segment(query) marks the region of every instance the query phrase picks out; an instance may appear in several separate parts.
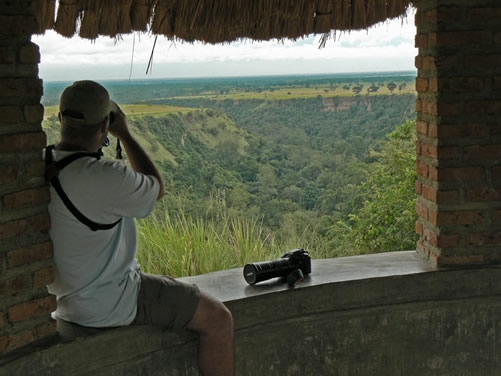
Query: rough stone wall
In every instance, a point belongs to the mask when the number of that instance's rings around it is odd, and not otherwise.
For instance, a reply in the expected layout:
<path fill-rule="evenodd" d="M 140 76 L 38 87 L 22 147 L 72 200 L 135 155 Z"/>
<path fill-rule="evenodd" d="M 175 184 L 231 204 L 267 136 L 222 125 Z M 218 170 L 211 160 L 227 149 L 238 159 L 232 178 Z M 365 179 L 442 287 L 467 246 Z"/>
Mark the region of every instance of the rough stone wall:
<path fill-rule="evenodd" d="M 419 252 L 438 266 L 442 266 L 499 263 L 501 259 L 501 53 L 501 2 L 497 0 L 422 0 L 417 2 L 418 8 L 416 18 L 417 32 L 415 43 L 420 50 L 415 62 L 418 69 L 416 84 L 418 93 L 417 114 L 417 169 L 419 176 L 416 189 L 418 195 L 417 210 L 419 217 L 415 228 L 420 237 L 417 247 Z"/>
<path fill-rule="evenodd" d="M 50 221 L 47 210 L 49 192 L 43 177 L 45 168 L 42 158 L 42 149 L 46 144 L 46 137 L 42 130 L 43 108 L 39 101 L 43 93 L 42 82 L 38 77 L 39 48 L 29 40 L 39 27 L 31 9 L 31 1 L 15 0 L 9 1 L 1 0 L 0 5 L 0 355 L 4 354 L 37 340 L 49 336 L 55 332 L 55 325 L 50 321 L 49 314 L 55 307 L 55 298 L 49 295 L 45 286 L 54 278 L 51 265 L 52 247 L 48 234 Z"/>

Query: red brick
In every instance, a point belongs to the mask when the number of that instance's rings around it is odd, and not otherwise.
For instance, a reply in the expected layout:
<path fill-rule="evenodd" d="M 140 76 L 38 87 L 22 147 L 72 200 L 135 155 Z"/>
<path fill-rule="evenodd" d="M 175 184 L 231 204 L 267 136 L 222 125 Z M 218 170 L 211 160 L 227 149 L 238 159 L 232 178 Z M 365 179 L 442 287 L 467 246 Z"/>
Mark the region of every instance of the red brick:
<path fill-rule="evenodd" d="M 419 181 L 416 181 L 415 186 L 415 191 L 417 195 L 421 195 L 422 193 L 422 186 L 423 186 L 421 181 L 417 180 Z"/>
<path fill-rule="evenodd" d="M 25 275 L 19 275 L 15 277 L 5 281 L 0 281 L 0 297 L 2 297 L 14 295 L 24 290 L 31 288 L 31 278 Z"/>
<path fill-rule="evenodd" d="M 422 48 L 427 47 L 428 44 L 427 39 L 428 38 L 426 34 L 417 34 L 415 37 L 415 47 L 418 48 Z"/>
<path fill-rule="evenodd" d="M 40 61 L 40 53 L 39 48 L 36 44 L 32 43 L 27 45 L 26 45 L 21 48 L 19 58 L 19 62 L 22 64 L 38 64 Z"/>
<path fill-rule="evenodd" d="M 437 85 L 441 92 L 451 92 L 464 93 L 462 92 L 470 93 L 473 91 L 477 92 L 483 90 L 484 86 L 484 79 L 479 77 L 462 77 L 460 78 L 442 78 L 438 79 Z"/>
<path fill-rule="evenodd" d="M 435 70 L 437 69 L 437 65 L 436 58 L 433 56 L 426 56 L 422 58 L 422 68 L 425 70 Z"/>
<path fill-rule="evenodd" d="M 438 221 L 437 222 L 438 214 L 437 210 L 431 208 L 430 207 L 428 215 L 430 217 L 428 218 L 429 222 L 435 225 L 437 225 Z"/>
<path fill-rule="evenodd" d="M 13 238 L 25 232 L 26 228 L 26 220 L 18 220 L 14 221 L 8 222 L 4 224 L 0 224 L 0 240 L 5 240 Z"/>
<path fill-rule="evenodd" d="M 468 190 L 467 195 L 467 201 L 501 201 L 501 189 L 496 189 L 488 187 L 484 187 L 478 188 Z"/>
<path fill-rule="evenodd" d="M 40 97 L 43 95 L 43 91 L 42 80 L 33 78 L 4 78 L 0 80 L 0 97 Z"/>
<path fill-rule="evenodd" d="M 428 87 L 428 80 L 429 79 L 417 77 L 419 78 L 416 78 L 416 91 L 420 92 L 424 92 L 427 91 Z"/>
<path fill-rule="evenodd" d="M 438 106 L 437 102 L 433 101 L 424 101 L 423 99 L 422 104 L 422 112 L 426 114 L 429 114 L 437 116 L 438 114 Z"/>
<path fill-rule="evenodd" d="M 494 55 L 469 55 L 464 57 L 464 65 L 466 66 L 475 67 L 476 71 L 480 71 L 499 68 L 498 67 L 501 63 L 501 55 L 497 54 L 498 55 L 492 54 Z"/>
<path fill-rule="evenodd" d="M 56 303 L 55 296 L 46 296 L 48 297 L 41 298 L 31 301 L 19 304 L 13 306 L 8 309 L 8 318 L 10 322 L 16 322 L 23 321 L 29 319 L 52 312 L 56 307 Z"/>
<path fill-rule="evenodd" d="M 0 106 L 0 123 L 5 124 L 16 124 L 22 121 L 23 119 L 23 115 L 20 107 L 16 106 Z"/>
<path fill-rule="evenodd" d="M 423 142 L 418 141 L 418 155 L 421 155 L 433 158 L 438 158 L 438 149 L 437 145 L 428 144 Z"/>
<path fill-rule="evenodd" d="M 437 196 L 437 203 L 440 204 L 458 204 L 460 199 L 460 195 L 459 191 L 456 191 L 453 190 L 449 191 L 438 191 Z"/>
<path fill-rule="evenodd" d="M 461 8 L 457 6 L 447 5 L 445 6 L 441 6 L 437 8 L 438 12 L 438 22 L 447 22 L 452 19 L 457 19 L 458 17 L 462 17 L 462 8 Z"/>
<path fill-rule="evenodd" d="M 460 159 L 461 155 L 461 152 L 459 147 L 455 146 L 441 146 L 439 147 L 438 148 L 438 157 L 441 159 Z"/>
<path fill-rule="evenodd" d="M 50 216 L 47 214 L 41 214 L 43 215 L 39 215 L 31 217 L 27 219 L 29 225 L 32 231 L 39 231 L 46 230 L 50 229 Z"/>
<path fill-rule="evenodd" d="M 493 78 L 493 85 L 496 90 L 501 90 L 501 77 L 499 76 Z"/>
<path fill-rule="evenodd" d="M 419 55 L 415 57 L 415 66 L 417 69 L 421 69 L 423 66 L 422 59 L 423 58 Z"/>
<path fill-rule="evenodd" d="M 497 144 L 499 145 L 495 145 L 473 146 L 465 147 L 464 152 L 464 157 L 466 160 L 479 159 L 483 160 L 500 159 L 501 157 L 501 144 Z"/>
<path fill-rule="evenodd" d="M 37 205 L 48 202 L 50 198 L 49 190 L 47 186 L 43 186 L 38 188 L 30 189 L 6 195 L 5 194 L 3 202 L 4 204 L 4 209 L 9 210 L 19 209 Z"/>
<path fill-rule="evenodd" d="M 479 224 L 484 222 L 484 218 L 481 212 L 477 211 L 454 211 L 448 212 L 440 211 L 437 213 L 437 217 L 435 225 L 468 225 Z"/>
<path fill-rule="evenodd" d="M 471 101 L 467 102 L 465 106 L 466 112 L 471 113 L 490 113 L 494 114 L 501 113 L 501 100 L 485 100 L 481 101 Z"/>
<path fill-rule="evenodd" d="M 423 239 L 430 244 L 435 247 L 439 246 L 438 245 L 438 238 L 437 234 L 433 231 L 427 228 L 424 228 L 424 230 Z"/>
<path fill-rule="evenodd" d="M 441 255 L 436 257 L 436 265 L 439 267 L 454 266 L 467 265 L 471 265 L 480 264 L 484 262 L 484 258 L 482 255 L 460 256 L 443 256 Z"/>
<path fill-rule="evenodd" d="M 493 216 L 493 220 L 496 221 L 501 221 L 501 210 L 496 210 L 495 212 L 494 210 Z"/>
<path fill-rule="evenodd" d="M 0 64 L 11 64 L 16 62 L 16 55 L 14 50 L 10 47 L 0 47 Z"/>
<path fill-rule="evenodd" d="M 430 47 L 445 46 L 462 46 L 466 44 L 472 44 L 477 45 L 481 44 L 488 43 L 490 39 L 490 33 L 487 31 L 481 31 L 470 30 L 466 31 L 457 31 L 437 32 L 433 32 L 429 34 L 428 43 Z"/>
<path fill-rule="evenodd" d="M 0 153 L 11 152 L 31 151 L 32 150 L 45 148 L 46 144 L 46 136 L 44 132 L 33 132 L 31 133 L 21 133 L 19 134 L 2 136 L 0 140 Z"/>
<path fill-rule="evenodd" d="M 53 255 L 53 247 L 51 241 L 27 247 L 19 248 L 11 251 L 7 254 L 8 262 L 10 268 L 14 268 L 18 266 L 32 263 L 38 261 L 46 259 L 50 259 Z"/>
<path fill-rule="evenodd" d="M 438 19 L 438 9 L 434 8 L 436 9 L 427 10 L 422 12 L 422 16 L 420 21 L 424 23 L 437 23 Z"/>
<path fill-rule="evenodd" d="M 416 130 L 417 132 L 422 134 L 427 135 L 428 131 L 428 123 L 424 121 L 416 121 Z"/>
<path fill-rule="evenodd" d="M 417 173 L 421 176 L 425 177 L 426 179 L 428 176 L 428 168 L 429 168 L 427 164 L 418 159 L 417 162 Z"/>
<path fill-rule="evenodd" d="M 39 123 L 43 121 L 44 112 L 44 108 L 43 105 L 39 104 L 37 105 L 28 105 L 24 106 L 24 114 L 25 118 L 28 123 Z"/>
<path fill-rule="evenodd" d="M 429 123 L 428 126 L 428 136 L 435 138 L 439 137 L 438 136 L 438 126 L 434 123 Z"/>
<path fill-rule="evenodd" d="M 439 171 L 437 167 L 433 166 L 429 166 L 429 178 L 434 181 L 438 181 L 438 171 Z"/>
<path fill-rule="evenodd" d="M 475 8 L 471 9 L 468 13 L 468 18 L 469 16 L 470 20 L 479 22 L 484 23 L 487 21 L 492 20 L 498 20 L 501 16 L 501 8 L 486 7 L 484 8 Z"/>
<path fill-rule="evenodd" d="M 428 208 L 422 204 L 418 202 L 416 204 L 416 211 L 419 217 L 420 217 L 426 220 L 428 219 Z"/>
<path fill-rule="evenodd" d="M 18 173 L 18 169 L 14 166 L 9 166 L 7 167 L 0 167 L 0 184 L 6 184 L 12 182 L 16 180 Z"/>
<path fill-rule="evenodd" d="M 416 112 L 422 112 L 422 103 L 423 101 L 419 98 L 417 98 L 416 101 Z"/>
<path fill-rule="evenodd" d="M 5 353 L 22 347 L 34 341 L 33 333 L 28 330 L 22 332 L 13 334 L 6 336 L 0 337 L 0 353 Z"/>
<path fill-rule="evenodd" d="M 437 202 L 438 193 L 437 192 L 433 187 L 428 186 L 424 185 L 426 186 L 423 186 L 423 197 L 428 200 L 435 202 Z"/>
<path fill-rule="evenodd" d="M 476 181 L 484 179 L 485 177 L 484 169 L 480 167 L 461 167 L 457 168 L 444 168 L 438 170 L 438 179 L 442 181 Z"/>
<path fill-rule="evenodd" d="M 492 175 L 494 180 L 498 180 L 501 179 L 501 166 L 494 166 L 492 169 Z"/>
<path fill-rule="evenodd" d="M 468 124 L 448 125 L 444 124 L 437 127 L 438 138 L 481 138 L 487 136 L 489 128 L 487 124 Z"/>
<path fill-rule="evenodd" d="M 56 334 L 56 321 L 49 321 L 51 322 L 44 323 L 38 326 L 34 329 L 35 333 L 35 335 L 39 338 L 46 337 L 53 334 Z"/>
<path fill-rule="evenodd" d="M 54 278 L 54 270 L 52 267 L 48 267 L 42 269 L 35 272 L 33 276 L 33 287 L 37 289 L 45 286 L 53 282 Z"/>
<path fill-rule="evenodd" d="M 420 221 L 416 221 L 415 225 L 416 227 L 416 232 L 418 235 L 422 235 L 423 233 L 423 225 Z"/>
<path fill-rule="evenodd" d="M 24 15 L 0 15 L 0 35 L 30 35 L 34 34 L 39 31 L 39 26 L 37 21 L 34 16 Z"/>
<path fill-rule="evenodd" d="M 443 248 L 452 248 L 457 246 L 459 241 L 459 235 L 455 234 L 450 234 L 445 235 L 439 235 L 438 240 L 438 247 Z"/>
<path fill-rule="evenodd" d="M 462 110 L 462 104 L 460 103 L 446 103 L 441 102 L 437 103 L 437 111 L 436 115 L 444 116 L 445 115 L 456 115 L 461 114 Z"/>
<path fill-rule="evenodd" d="M 9 341 L 8 337 L 6 336 L 0 336 L 0 353 L 5 353 L 7 350 L 8 345 Z"/>
<path fill-rule="evenodd" d="M 470 246 L 486 246 L 484 245 L 490 246 L 501 245 L 501 232 L 495 232 L 491 233 L 485 232 L 479 233 L 466 233 L 465 238 L 466 244 Z"/>
<path fill-rule="evenodd" d="M 436 78 L 430 78 L 429 81 L 429 91 L 435 93 L 439 92 L 438 91 L 438 79 Z"/>
<path fill-rule="evenodd" d="M 45 162 L 43 161 L 36 161 L 26 165 L 25 169 L 28 174 L 33 177 L 40 177 L 45 175 Z"/>

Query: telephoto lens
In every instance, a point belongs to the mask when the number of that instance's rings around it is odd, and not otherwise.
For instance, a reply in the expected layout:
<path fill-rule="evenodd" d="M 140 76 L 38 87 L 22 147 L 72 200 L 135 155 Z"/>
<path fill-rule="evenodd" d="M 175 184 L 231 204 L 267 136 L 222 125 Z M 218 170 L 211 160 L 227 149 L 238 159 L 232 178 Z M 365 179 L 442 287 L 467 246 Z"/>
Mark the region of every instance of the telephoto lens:
<path fill-rule="evenodd" d="M 301 248 L 297 248 L 284 254 L 281 258 L 277 260 L 245 264 L 243 271 L 244 277 L 247 283 L 251 285 L 273 278 L 280 277 L 287 277 L 287 281 L 291 286 L 302 280 L 307 275 L 311 273 L 311 259 L 308 252 Z"/>
<path fill-rule="evenodd" d="M 256 263 L 252 263 L 245 265 L 244 270 L 244 277 L 247 282 L 251 285 L 255 284 L 262 281 L 277 277 L 286 276 L 288 273 L 288 260 L 275 260 L 273 261 L 262 262 Z"/>

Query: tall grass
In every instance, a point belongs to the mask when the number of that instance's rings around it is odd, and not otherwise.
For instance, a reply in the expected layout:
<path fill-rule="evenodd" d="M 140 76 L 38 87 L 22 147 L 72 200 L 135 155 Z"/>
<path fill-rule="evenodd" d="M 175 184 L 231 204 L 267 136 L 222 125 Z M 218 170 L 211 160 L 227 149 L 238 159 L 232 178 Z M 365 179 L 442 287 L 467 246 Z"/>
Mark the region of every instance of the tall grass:
<path fill-rule="evenodd" d="M 210 210 L 200 217 L 187 216 L 181 208 L 172 214 L 167 209 L 138 222 L 138 241 L 139 245 L 138 258 L 143 270 L 149 273 L 168 275 L 175 277 L 203 274 L 214 271 L 239 267 L 251 262 L 276 259 L 280 257 L 284 251 L 275 245 L 272 237 L 264 229 L 260 220 L 231 216 L 227 210 Z"/>

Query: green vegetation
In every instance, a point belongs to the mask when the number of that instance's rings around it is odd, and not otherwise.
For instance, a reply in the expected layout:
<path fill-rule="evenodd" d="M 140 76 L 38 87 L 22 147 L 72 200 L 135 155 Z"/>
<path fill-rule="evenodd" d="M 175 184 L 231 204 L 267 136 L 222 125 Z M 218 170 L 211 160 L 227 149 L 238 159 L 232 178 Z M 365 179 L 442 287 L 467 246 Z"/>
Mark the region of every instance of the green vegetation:
<path fill-rule="evenodd" d="M 308 77 L 205 80 L 140 84 L 109 83 L 108 89 L 128 114 L 131 130 L 158 164 L 164 175 L 168 192 L 151 218 L 139 222 L 141 264 L 148 271 L 176 276 L 189 275 L 242 266 L 245 262 L 276 258 L 289 249 L 300 247 L 308 249 L 314 258 L 332 257 L 364 253 L 410 249 L 415 247 L 414 220 L 415 147 L 414 123 L 407 121 L 415 117 L 414 108 L 413 78 L 405 76 L 337 77 Z M 43 124 L 50 143 L 55 142 L 58 132 L 57 107 L 46 107 L 46 119 Z M 65 85 L 56 84 L 47 88 L 44 103 L 49 104 Z M 107 158 L 114 158 L 114 147 L 104 150 Z"/>
<path fill-rule="evenodd" d="M 417 217 L 415 210 L 416 201 L 415 186 L 417 175 L 415 170 L 416 156 L 413 147 L 416 141 L 415 122 L 409 122 L 403 124 L 390 134 L 388 140 L 382 144 L 380 150 L 372 150 L 370 154 L 374 160 L 370 165 L 370 172 L 362 183 L 357 187 L 355 196 L 358 203 L 346 219 L 338 221 L 330 230 L 330 235 L 337 255 L 349 255 L 414 249 L 417 238 L 415 231 L 415 224 Z"/>
<path fill-rule="evenodd" d="M 139 246 L 138 259 L 143 269 L 151 273 L 161 274 L 176 277 L 201 274 L 219 270 L 240 267 L 250 262 L 280 257 L 272 239 L 265 231 L 259 220 L 240 217 L 232 218 L 224 207 L 224 201 L 216 201 L 214 206 L 202 216 L 192 217 L 187 217 L 181 208 L 174 215 L 166 207 L 150 217 L 139 222 L 138 230 L 139 236 Z"/>

